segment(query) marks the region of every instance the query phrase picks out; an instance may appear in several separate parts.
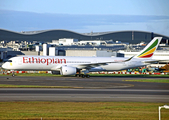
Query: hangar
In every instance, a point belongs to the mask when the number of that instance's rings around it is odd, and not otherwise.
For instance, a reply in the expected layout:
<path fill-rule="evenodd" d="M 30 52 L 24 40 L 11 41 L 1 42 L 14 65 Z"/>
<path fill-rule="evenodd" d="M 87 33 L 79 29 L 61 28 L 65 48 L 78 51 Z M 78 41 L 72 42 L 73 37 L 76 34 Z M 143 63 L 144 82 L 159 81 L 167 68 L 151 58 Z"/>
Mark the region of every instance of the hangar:
<path fill-rule="evenodd" d="M 124 31 L 106 32 L 100 32 L 94 33 L 96 32 L 86 33 L 79 33 L 67 30 L 58 29 L 52 30 L 33 31 L 28 31 L 16 32 L 3 29 L 0 29 L 0 41 L 17 41 L 15 40 L 22 41 L 39 41 L 50 42 L 53 40 L 57 40 L 63 38 L 75 38 L 79 40 L 79 41 L 84 40 L 90 41 L 88 40 L 109 40 L 127 42 L 133 44 L 140 43 L 141 41 L 148 42 L 154 37 L 159 36 L 163 37 L 162 43 L 166 43 L 168 44 L 169 37 L 167 36 L 151 32 L 141 31 Z"/>

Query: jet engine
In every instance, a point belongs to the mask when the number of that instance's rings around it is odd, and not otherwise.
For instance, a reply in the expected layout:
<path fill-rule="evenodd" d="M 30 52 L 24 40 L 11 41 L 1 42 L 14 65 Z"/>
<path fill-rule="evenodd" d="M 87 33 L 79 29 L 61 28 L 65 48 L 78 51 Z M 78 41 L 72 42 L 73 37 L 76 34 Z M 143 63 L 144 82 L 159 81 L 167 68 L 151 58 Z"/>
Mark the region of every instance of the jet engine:
<path fill-rule="evenodd" d="M 61 75 L 75 75 L 77 71 L 78 70 L 74 67 L 68 66 L 62 66 L 60 71 Z"/>

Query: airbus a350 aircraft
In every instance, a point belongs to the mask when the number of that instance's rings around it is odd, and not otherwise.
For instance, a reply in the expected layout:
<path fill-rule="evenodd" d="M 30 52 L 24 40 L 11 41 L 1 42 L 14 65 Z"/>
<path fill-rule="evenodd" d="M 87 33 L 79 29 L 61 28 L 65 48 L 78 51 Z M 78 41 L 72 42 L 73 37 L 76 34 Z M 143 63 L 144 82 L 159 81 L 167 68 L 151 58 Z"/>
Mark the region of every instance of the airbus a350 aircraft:
<path fill-rule="evenodd" d="M 77 57 L 57 56 L 22 56 L 14 57 L 10 59 L 5 63 L 2 66 L 2 68 L 13 71 L 16 70 L 21 70 L 26 71 L 31 70 L 46 71 L 59 71 L 61 75 L 73 75 L 85 77 L 90 77 L 87 73 L 91 72 L 104 71 L 118 71 L 127 69 L 132 68 L 144 66 L 156 61 L 152 59 L 152 57 L 158 46 L 162 38 L 163 37 L 156 37 L 138 54 L 130 58 L 116 57 Z"/>

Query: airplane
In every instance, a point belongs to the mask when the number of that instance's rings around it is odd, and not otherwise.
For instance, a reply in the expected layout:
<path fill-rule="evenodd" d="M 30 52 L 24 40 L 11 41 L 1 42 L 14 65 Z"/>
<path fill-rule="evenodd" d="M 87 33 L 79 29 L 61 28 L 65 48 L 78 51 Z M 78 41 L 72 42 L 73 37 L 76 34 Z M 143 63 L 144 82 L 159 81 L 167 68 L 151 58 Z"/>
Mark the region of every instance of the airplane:
<path fill-rule="evenodd" d="M 78 77 L 84 77 L 88 78 L 91 76 L 86 73 L 92 72 L 107 71 L 118 71 L 133 68 L 145 66 L 152 63 L 157 61 L 158 60 L 153 60 L 152 58 L 162 38 L 163 37 L 154 37 L 148 45 L 141 51 L 136 55 L 131 57 L 132 58 L 118 57 L 80 57 L 60 56 L 20 56 L 11 58 L 6 62 L 2 65 L 2 68 L 8 70 L 15 71 L 16 70 L 27 71 L 31 70 L 36 71 L 51 71 L 58 72 L 62 75 L 65 76 L 70 75 L 74 75 Z M 14 72 L 13 72 L 12 76 L 14 76 Z"/>

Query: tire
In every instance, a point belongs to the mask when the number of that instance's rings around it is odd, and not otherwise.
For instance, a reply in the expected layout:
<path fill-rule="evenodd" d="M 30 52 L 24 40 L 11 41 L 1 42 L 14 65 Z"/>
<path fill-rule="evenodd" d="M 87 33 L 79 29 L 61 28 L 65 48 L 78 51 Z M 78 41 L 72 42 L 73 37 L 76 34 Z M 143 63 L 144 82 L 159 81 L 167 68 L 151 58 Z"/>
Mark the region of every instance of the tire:
<path fill-rule="evenodd" d="M 81 75 L 82 78 L 85 78 L 85 75 Z"/>
<path fill-rule="evenodd" d="M 86 75 L 86 78 L 90 78 L 90 75 Z"/>

